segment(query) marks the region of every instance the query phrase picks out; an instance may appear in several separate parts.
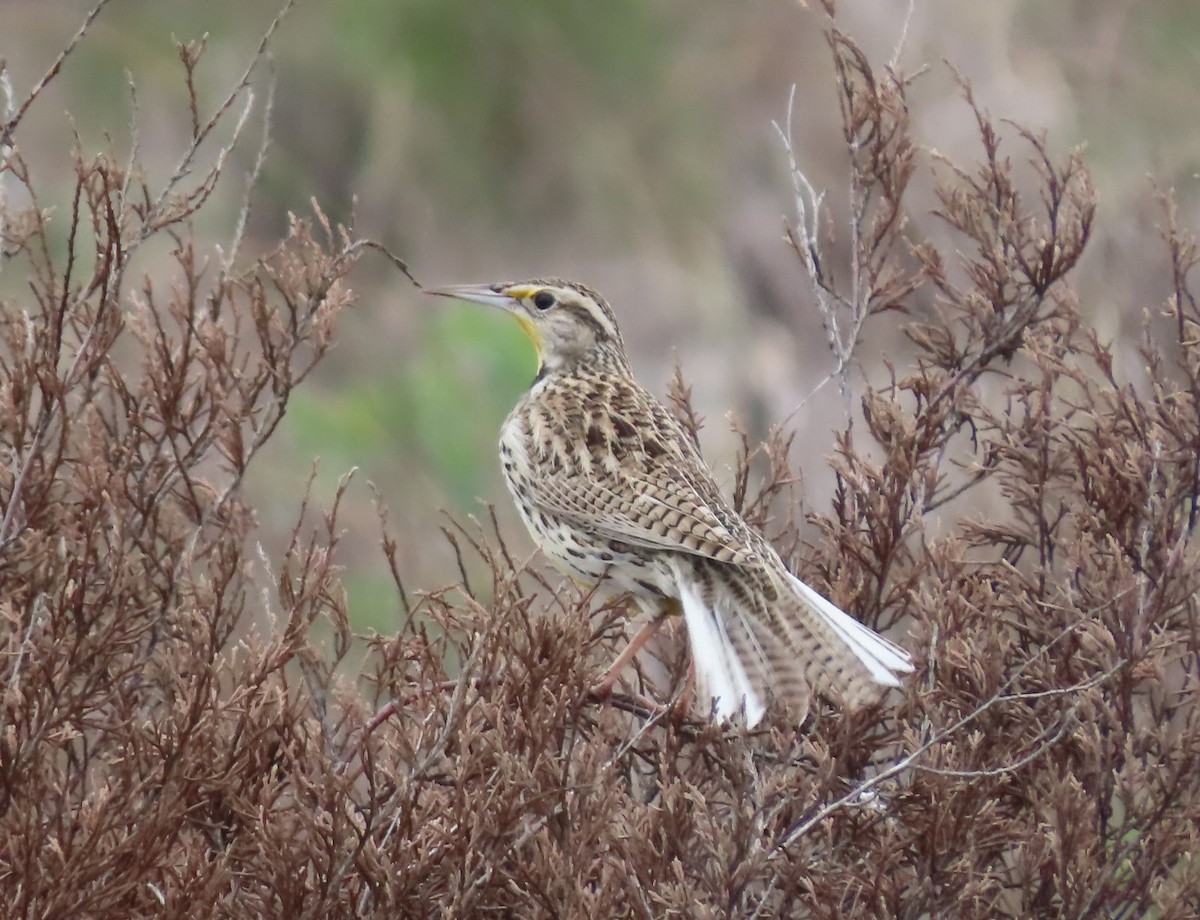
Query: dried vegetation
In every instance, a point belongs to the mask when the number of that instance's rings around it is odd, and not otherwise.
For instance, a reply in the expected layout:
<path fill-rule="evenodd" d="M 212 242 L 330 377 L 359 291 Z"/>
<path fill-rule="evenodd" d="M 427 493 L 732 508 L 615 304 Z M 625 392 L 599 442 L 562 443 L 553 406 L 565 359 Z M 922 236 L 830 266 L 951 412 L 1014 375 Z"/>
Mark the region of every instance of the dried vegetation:
<path fill-rule="evenodd" d="M 875 712 L 819 711 L 801 730 L 777 716 L 754 733 L 643 711 L 632 695 L 601 705 L 587 693 L 624 627 L 621 608 L 579 594 L 511 556 L 491 525 L 447 528 L 454 551 L 483 558 L 492 582 L 405 593 L 386 516 L 380 545 L 396 576 L 399 632 L 369 637 L 362 680 L 338 675 L 354 641 L 335 562 L 339 510 L 302 507 L 283 558 L 258 558 L 242 478 L 284 415 L 290 395 L 329 347 L 339 312 L 353 300 L 345 277 L 368 242 L 314 214 L 261 258 L 197 252 L 189 221 L 207 202 L 247 121 L 254 69 L 206 116 L 189 77 L 183 83 L 194 129 L 177 172 L 152 189 L 133 155 L 76 150 L 70 209 L 45 209 L 19 134 L 40 87 L 4 111 L 0 271 L 28 282 L 0 305 L 0 894 L 11 918 L 178 916 L 229 917 L 1187 917 L 1200 904 L 1200 647 L 1194 531 L 1200 499 L 1200 311 L 1189 283 L 1199 254 L 1164 194 L 1162 245 L 1128 257 L 1160 260 L 1174 292 L 1146 314 L 1142 377 L 1124 381 L 1072 297 L 1069 281 L 1097 213 L 1084 163 L 1023 128 L 1002 131 L 962 87 L 983 146 L 978 163 L 935 162 L 912 141 L 899 69 L 874 64 L 829 20 L 851 178 L 842 252 L 831 250 L 832 217 L 794 160 L 798 215 L 789 235 L 827 322 L 842 396 L 862 411 L 837 442 L 838 489 L 831 516 L 809 515 L 821 539 L 803 552 L 787 510 L 796 506 L 785 432 L 742 455 L 734 496 L 813 580 L 861 617 L 901 638 L 921 663 L 906 691 Z M 899 324 L 911 345 L 881 386 L 855 383 L 856 347 L 866 324 Z M 924 168 L 938 174 L 939 218 L 955 232 L 953 252 L 912 237 L 904 205 L 910 178 Z M 682 417 L 695 428 L 682 379 L 672 391 Z M 201 46 L 180 47 L 186 75 L 201 63 Z M 147 265 L 150 240 L 168 241 L 170 255 Z M 253 570 L 269 573 L 271 591 L 256 591 Z"/>

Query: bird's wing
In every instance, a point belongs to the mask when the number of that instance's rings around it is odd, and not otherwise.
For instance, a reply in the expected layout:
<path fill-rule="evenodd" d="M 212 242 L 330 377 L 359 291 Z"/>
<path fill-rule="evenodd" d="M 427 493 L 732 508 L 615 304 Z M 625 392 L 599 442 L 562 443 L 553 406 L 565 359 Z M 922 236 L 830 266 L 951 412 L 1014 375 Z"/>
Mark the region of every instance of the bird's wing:
<path fill-rule="evenodd" d="M 622 380 L 620 389 L 608 403 L 605 413 L 567 413 L 581 420 L 578 431 L 560 429 L 554 443 L 534 430 L 530 448 L 563 458 L 559 474 L 537 475 L 524 485 L 526 501 L 579 528 L 638 547 L 682 552 L 736 564 L 763 564 L 747 526 L 722 497 L 719 488 L 683 430 L 661 405 L 637 385 Z"/>

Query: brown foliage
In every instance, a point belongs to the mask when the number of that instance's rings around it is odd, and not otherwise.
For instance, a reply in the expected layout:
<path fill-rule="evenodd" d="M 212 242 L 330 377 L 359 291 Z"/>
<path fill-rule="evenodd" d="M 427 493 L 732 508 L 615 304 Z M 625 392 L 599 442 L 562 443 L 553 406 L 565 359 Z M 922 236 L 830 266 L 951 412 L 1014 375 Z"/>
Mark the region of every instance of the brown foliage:
<path fill-rule="evenodd" d="M 382 544 L 406 618 L 397 635 L 368 637 L 367 673 L 357 684 L 334 674 L 353 641 L 336 566 L 338 500 L 314 528 L 305 503 L 282 559 L 255 558 L 242 478 L 331 339 L 338 312 L 352 300 L 344 278 L 367 243 L 315 216 L 244 270 L 196 251 L 188 220 L 209 201 L 243 117 L 206 168 L 198 158 L 247 95 L 250 72 L 206 120 L 189 79 L 203 48 L 181 47 L 194 131 L 181 167 L 162 189 L 150 189 L 135 161 L 76 150 L 72 207 L 52 220 L 18 144 L 20 123 L 38 93 L 6 114 L 2 270 L 28 279 L 28 294 L 0 303 L 0 899 L 11 917 L 192 916 L 1181 917 L 1195 915 L 1199 888 L 1200 734 L 1197 554 L 1191 542 L 1200 496 L 1200 312 L 1188 282 L 1199 252 L 1165 201 L 1165 265 L 1175 293 L 1146 326 L 1143 380 L 1119 380 L 1111 351 L 1087 326 L 1065 280 L 1086 244 L 1096 205 L 1080 156 L 1056 159 L 1045 140 L 1019 128 L 1008 141 L 963 88 L 984 147 L 977 165 L 941 164 L 938 215 L 957 234 L 954 257 L 909 234 L 903 200 L 920 158 L 909 134 L 904 79 L 829 26 L 852 174 L 848 281 L 834 277 L 825 210 L 793 162 L 801 218 L 790 235 L 829 327 L 843 395 L 864 323 L 902 323 L 913 355 L 859 395 L 862 419 L 838 440 L 835 516 L 818 518 L 817 581 L 865 620 L 898 634 L 922 662 L 902 698 L 872 712 L 820 711 L 801 729 L 777 715 L 756 733 L 644 711 L 633 696 L 600 705 L 587 692 L 625 624 L 622 608 L 553 584 L 508 553 L 494 526 L 447 527 L 454 552 L 482 557 L 491 585 L 462 584 L 407 596 L 385 514 Z M 746 443 L 735 481 L 737 502 L 796 557 L 787 437 L 780 433 L 756 452 Z M 148 240 L 170 240 L 170 260 L 135 267 Z M 672 394 L 684 423 L 697 427 L 681 377 Z M 270 596 L 254 591 L 253 568 L 269 572 Z M 756 455 L 767 458 L 759 485 L 749 471 Z"/>

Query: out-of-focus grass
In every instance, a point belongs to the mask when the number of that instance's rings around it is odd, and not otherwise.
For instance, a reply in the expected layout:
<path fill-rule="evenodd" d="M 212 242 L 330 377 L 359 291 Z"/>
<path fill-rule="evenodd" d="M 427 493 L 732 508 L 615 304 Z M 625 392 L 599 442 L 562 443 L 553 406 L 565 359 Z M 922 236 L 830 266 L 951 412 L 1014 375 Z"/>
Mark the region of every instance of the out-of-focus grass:
<path fill-rule="evenodd" d="M 522 1 L 485 5 L 465 0 L 362 0 L 338 6 L 331 25 L 338 58 L 364 92 L 406 100 L 403 174 L 435 185 L 440 203 L 536 236 L 539 224 L 549 231 L 573 215 L 589 213 L 594 233 L 617 232 L 630 211 L 646 204 L 643 181 L 649 174 L 665 201 L 694 200 L 696 149 L 702 99 L 674 91 L 670 83 L 684 12 L 678 4 L 647 4 L 632 0 L 605 3 Z M 368 156 L 380 154 L 367 140 Z M 392 126 L 380 126 L 383 139 Z"/>
<path fill-rule="evenodd" d="M 464 505 L 481 494 L 480 465 L 495 466 L 498 424 L 531 380 L 537 364 L 532 347 L 508 317 L 498 314 L 481 314 L 478 307 L 456 306 L 440 312 L 430 323 L 428 336 L 408 366 L 397 370 L 394 387 L 397 398 L 390 402 L 386 422 L 397 449 L 416 449 L 438 471 L 453 504 Z"/>
<path fill-rule="evenodd" d="M 308 465 L 314 457 L 320 458 L 313 490 L 318 505 L 334 492 L 338 478 L 358 467 L 358 477 L 380 483 L 399 538 L 441 545 L 441 537 L 427 522 L 424 535 L 410 532 L 414 520 L 429 522 L 442 507 L 458 516 L 479 511 L 478 497 L 489 493 L 498 463 L 496 445 L 500 423 L 536 371 L 533 348 L 509 317 L 477 306 L 430 300 L 427 325 L 417 347 L 385 366 L 365 365 L 342 371 L 338 385 L 301 388 L 293 398 L 282 435 L 289 447 L 272 465 Z M 395 626 L 396 596 L 390 577 L 379 564 L 349 568 L 345 580 L 355 626 L 384 629 Z M 365 489 L 357 486 L 351 491 L 350 516 L 363 544 L 373 543 L 377 527 L 367 511 Z M 271 490 L 274 484 L 256 483 Z"/>
<path fill-rule="evenodd" d="M 841 175 L 831 77 L 819 34 L 824 20 L 792 3 L 720 4 L 517 0 L 499 5 L 460 0 L 312 0 L 298 5 L 275 37 L 273 142 L 257 190 L 243 256 L 248 259 L 314 196 L 334 220 L 346 220 L 358 195 L 359 232 L 377 238 L 411 261 L 418 278 L 470 281 L 541 271 L 578 274 L 621 303 L 626 337 L 642 345 L 655 327 L 662 367 L 645 351 L 639 368 L 649 383 L 666 378 L 674 344 L 693 375 L 709 381 L 719 401 L 698 407 L 713 418 L 754 405 L 794 405 L 804 394 L 766 394 L 775 378 L 750 374 L 759 391 L 739 403 L 729 371 L 767 335 L 820 336 L 810 295 L 776 230 L 791 207 L 789 182 L 770 120 L 784 118 L 788 85 L 798 83 L 795 135 L 799 157 L 818 184 Z M 327 502 L 337 478 L 352 466 L 361 470 L 342 518 L 358 538 L 343 554 L 352 591 L 368 612 L 381 564 L 365 478 L 375 481 L 389 504 L 398 538 L 409 542 L 405 574 L 417 585 L 434 576 L 437 508 L 473 512 L 478 496 L 506 503 L 495 467 L 497 426 L 534 372 L 530 347 L 505 317 L 449 303 L 411 311 L 408 293 L 378 261 L 364 260 L 353 281 L 368 308 L 343 317 L 338 351 L 294 397 L 268 472 L 248 483 L 276 545 L 292 523 L 269 507 L 292 508 L 315 456 L 321 459 L 314 502 Z M 961 67 L 992 114 L 1030 121 L 1020 107 L 1045 74 L 1058 122 L 1033 119 L 1061 146 L 1086 139 L 1104 201 L 1095 252 L 1153 243 L 1153 214 L 1113 220 L 1148 171 L 1177 184 L 1185 223 L 1195 216 L 1199 8 L 1195 0 L 1018 2 L 999 8 L 931 0 L 918 6 L 902 65 L 933 64 L 914 92 L 947 99 L 956 93 L 942 59 Z M 126 70 L 138 85 L 140 141 L 152 188 L 171 173 L 192 129 L 171 37 L 189 41 L 208 34 L 208 52 L 197 74 L 204 117 L 240 75 L 277 3 L 123 1 L 109 5 L 53 86 L 54 103 L 40 107 L 23 151 L 41 172 L 70 169 L 71 114 L 89 151 L 111 136 L 118 151 L 127 149 L 130 114 Z M 74 32 L 92 0 L 0 4 L 0 37 L 18 101 Z M 1080 292 L 1089 310 L 1112 309 L 1111 335 L 1157 295 L 1151 278 L 1125 277 L 1095 271 L 1100 297 Z M 242 177 L 253 162 L 260 130 L 253 122 L 216 206 L 202 211 L 200 237 L 227 245 L 236 220 Z M 843 15 L 860 11 L 855 33 L 884 49 L 894 48 L 904 5 L 842 0 Z M 778 273 L 762 286 L 740 277 L 731 257 L 751 220 L 782 255 L 755 270 Z M 632 277 L 698 308 L 666 333 L 662 300 L 618 288 Z M 730 304 L 675 279 L 733 277 Z M 717 311 L 797 318 L 795 331 L 775 322 L 711 323 Z M 707 364 L 686 347 L 734 327 L 746 331 L 705 350 Z M 157 257 L 148 251 L 126 280 L 135 286 Z M 836 213 L 845 190 L 832 184 L 826 201 Z M 23 282 L 0 272 L 0 297 Z M 757 303 L 759 291 L 782 291 L 780 303 Z M 944 142 L 937 122 L 928 125 L 930 146 Z M 266 72 L 256 85 L 260 107 L 266 97 Z M 844 260 L 844 238 L 826 256 Z M 45 201 L 61 213 L 70 201 Z"/>
<path fill-rule="evenodd" d="M 334 388 L 312 388 L 297 395 L 289 412 L 289 429 L 300 456 L 320 456 L 328 478 L 318 484 L 329 486 L 340 472 L 379 456 L 389 456 L 400 468 L 414 463 L 431 474 L 449 505 L 466 509 L 482 491 L 483 469 L 495 466 L 498 425 L 533 375 L 536 365 L 533 350 L 516 325 L 501 314 L 489 314 L 482 308 L 449 304 L 434 311 L 417 350 L 390 366 L 358 367 Z"/>

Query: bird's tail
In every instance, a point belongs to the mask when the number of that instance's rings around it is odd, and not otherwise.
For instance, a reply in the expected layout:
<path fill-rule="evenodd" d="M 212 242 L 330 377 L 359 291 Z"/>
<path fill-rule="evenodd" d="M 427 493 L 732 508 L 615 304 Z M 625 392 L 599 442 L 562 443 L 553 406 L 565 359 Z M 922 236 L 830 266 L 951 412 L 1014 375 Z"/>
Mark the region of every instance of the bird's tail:
<path fill-rule="evenodd" d="M 763 716 L 769 694 L 785 698 L 803 719 L 811 691 L 836 692 L 851 707 L 878 699 L 881 687 L 899 687 L 901 674 L 914 670 L 909 653 L 851 617 L 789 572 L 784 580 L 764 571 L 695 559 L 677 561 L 674 573 L 698 678 L 717 718 L 741 717 L 752 728 Z"/>

